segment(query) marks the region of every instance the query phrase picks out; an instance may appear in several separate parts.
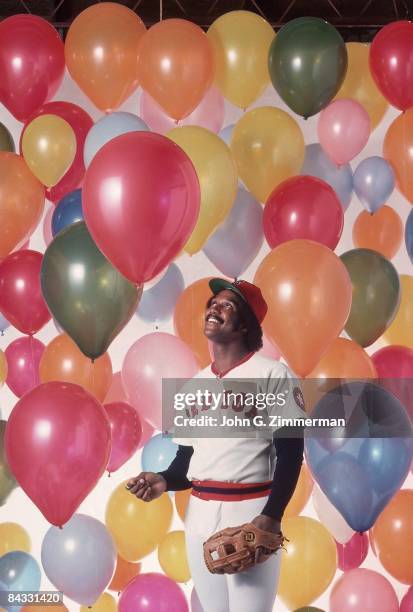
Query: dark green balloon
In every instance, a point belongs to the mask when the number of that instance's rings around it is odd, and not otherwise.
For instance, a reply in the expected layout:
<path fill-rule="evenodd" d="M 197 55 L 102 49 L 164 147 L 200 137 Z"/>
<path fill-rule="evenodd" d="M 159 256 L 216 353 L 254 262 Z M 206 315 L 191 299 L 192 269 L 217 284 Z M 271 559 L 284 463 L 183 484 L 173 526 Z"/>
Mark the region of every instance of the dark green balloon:
<path fill-rule="evenodd" d="M 347 50 L 344 42 L 338 31 L 324 20 L 313 17 L 303 17 L 292 20 L 282 27 L 272 42 L 269 53 L 269 72 L 273 86 L 284 101 L 294 112 L 306 118 L 316 114 L 326 106 L 334 97 L 338 91 L 344 79 L 347 69 Z"/>
<path fill-rule="evenodd" d="M 90 235 L 85 223 L 78 222 L 61 231 L 48 246 L 44 255 L 41 273 L 41 281 L 42 291 L 50 311 L 59 324 L 75 342 L 83 353 L 93 360 L 105 352 L 113 340 L 128 322 L 136 310 L 144 285 L 135 286 L 118 272 L 99 250 Z"/>
<path fill-rule="evenodd" d="M 379 338 L 391 323 L 397 313 L 400 302 L 400 282 L 398 274 L 393 264 L 379 253 L 368 249 L 353 249 L 340 256 L 350 276 L 353 288 L 351 309 L 345 330 L 350 337 L 363 347 L 369 346 Z"/>
<path fill-rule="evenodd" d="M 15 153 L 15 145 L 12 136 L 9 131 L 4 124 L 0 123 L 0 151 L 11 152 Z"/>
<path fill-rule="evenodd" d="M 4 504 L 13 489 L 17 487 L 18 485 L 11 472 L 7 461 L 5 452 L 4 443 L 4 435 L 6 427 L 6 421 L 0 419 L 0 506 Z"/>

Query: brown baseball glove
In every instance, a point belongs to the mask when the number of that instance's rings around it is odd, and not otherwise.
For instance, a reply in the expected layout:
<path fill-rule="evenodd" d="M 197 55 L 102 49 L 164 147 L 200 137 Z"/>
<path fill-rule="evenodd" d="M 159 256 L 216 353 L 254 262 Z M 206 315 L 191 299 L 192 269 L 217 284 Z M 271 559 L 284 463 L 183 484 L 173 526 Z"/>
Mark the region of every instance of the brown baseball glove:
<path fill-rule="evenodd" d="M 261 548 L 265 554 L 271 554 L 282 548 L 285 539 L 281 532 L 278 534 L 260 529 L 250 522 L 237 527 L 224 529 L 215 533 L 203 544 L 204 552 L 204 559 L 207 567 L 210 572 L 216 574 L 230 574 L 242 572 L 255 564 L 256 554 L 257 549 Z"/>

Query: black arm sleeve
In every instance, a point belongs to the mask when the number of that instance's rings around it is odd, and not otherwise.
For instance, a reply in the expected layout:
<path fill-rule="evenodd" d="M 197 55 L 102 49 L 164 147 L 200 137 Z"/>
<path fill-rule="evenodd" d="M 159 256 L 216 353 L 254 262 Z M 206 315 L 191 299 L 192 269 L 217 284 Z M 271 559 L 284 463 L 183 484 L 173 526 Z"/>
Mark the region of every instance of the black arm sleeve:
<path fill-rule="evenodd" d="M 159 473 L 165 478 L 167 485 L 167 491 L 177 491 L 191 488 L 191 482 L 187 479 L 187 475 L 191 458 L 194 451 L 193 446 L 179 445 L 177 453 L 173 461 L 167 469 Z"/>

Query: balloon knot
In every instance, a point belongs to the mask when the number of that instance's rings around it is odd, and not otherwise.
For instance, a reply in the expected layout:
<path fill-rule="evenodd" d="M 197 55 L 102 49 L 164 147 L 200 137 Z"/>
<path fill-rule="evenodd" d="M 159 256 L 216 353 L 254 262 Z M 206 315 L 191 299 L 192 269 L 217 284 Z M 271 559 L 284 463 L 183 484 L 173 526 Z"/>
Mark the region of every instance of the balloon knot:
<path fill-rule="evenodd" d="M 112 477 L 111 476 L 111 474 L 108 470 L 108 478 Z"/>
<path fill-rule="evenodd" d="M 64 528 L 60 525 L 58 526 L 60 530 L 61 530 Z"/>

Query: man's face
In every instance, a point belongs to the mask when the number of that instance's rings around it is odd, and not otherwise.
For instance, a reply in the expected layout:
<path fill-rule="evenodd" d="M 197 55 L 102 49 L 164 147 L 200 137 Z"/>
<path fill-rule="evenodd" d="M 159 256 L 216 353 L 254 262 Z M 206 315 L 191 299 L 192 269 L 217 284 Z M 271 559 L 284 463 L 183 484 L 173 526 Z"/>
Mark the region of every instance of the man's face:
<path fill-rule="evenodd" d="M 204 332 L 208 339 L 214 342 L 227 342 L 245 335 L 245 329 L 242 324 L 241 313 L 241 298 L 237 294 L 230 290 L 223 290 L 211 299 L 209 306 L 206 308 L 205 317 Z"/>

